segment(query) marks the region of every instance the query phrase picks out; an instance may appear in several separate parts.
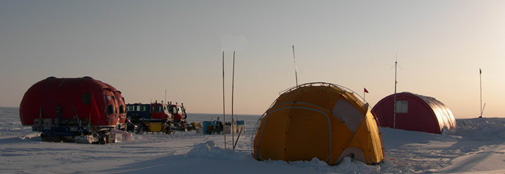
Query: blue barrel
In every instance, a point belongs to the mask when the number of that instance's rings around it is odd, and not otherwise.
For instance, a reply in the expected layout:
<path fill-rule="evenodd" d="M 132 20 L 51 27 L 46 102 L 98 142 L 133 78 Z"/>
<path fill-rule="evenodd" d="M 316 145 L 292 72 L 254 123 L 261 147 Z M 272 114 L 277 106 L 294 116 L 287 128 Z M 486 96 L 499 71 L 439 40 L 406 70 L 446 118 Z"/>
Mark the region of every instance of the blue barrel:
<path fill-rule="evenodd" d="M 210 124 L 211 126 L 211 121 L 203 121 L 202 127 L 203 133 L 203 134 L 207 134 L 207 130 L 209 126 Z"/>

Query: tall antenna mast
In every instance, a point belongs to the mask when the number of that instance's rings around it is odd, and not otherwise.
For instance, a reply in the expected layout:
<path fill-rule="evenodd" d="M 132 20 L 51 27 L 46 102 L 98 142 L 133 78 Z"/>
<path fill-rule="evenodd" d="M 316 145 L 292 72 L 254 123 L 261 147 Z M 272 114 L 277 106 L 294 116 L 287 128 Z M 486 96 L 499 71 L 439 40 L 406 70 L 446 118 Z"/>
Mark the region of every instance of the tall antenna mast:
<path fill-rule="evenodd" d="M 232 90 L 231 113 L 232 120 L 231 127 L 232 141 L 233 147 L 235 147 L 235 145 L 233 143 L 235 142 L 234 140 L 234 136 L 235 128 L 234 130 L 235 125 L 234 114 L 234 79 L 235 63 L 235 50 L 233 53 L 233 63 L 232 80 Z"/>
<path fill-rule="evenodd" d="M 393 117 L 394 117 L 393 120 L 393 128 L 396 128 L 396 101 L 397 85 L 397 59 L 395 62 L 395 80 L 394 95 L 394 102 L 393 106 L 394 104 Z"/>
<path fill-rule="evenodd" d="M 292 45 L 293 55 L 294 64 L 295 74 L 296 86 L 298 86 L 297 71 L 296 61 L 295 56 L 295 50 L 294 45 Z"/>
<path fill-rule="evenodd" d="M 481 74 L 482 76 L 482 71 L 479 67 L 480 86 L 480 114 L 479 118 L 482 118 L 483 114 L 482 98 L 482 81 Z"/>
<path fill-rule="evenodd" d="M 223 121 L 224 125 L 226 123 L 225 118 L 225 79 L 224 62 L 224 52 L 223 50 L 222 57 L 222 69 L 223 85 Z M 223 131 L 224 139 L 224 149 L 226 149 L 226 135 Z"/>

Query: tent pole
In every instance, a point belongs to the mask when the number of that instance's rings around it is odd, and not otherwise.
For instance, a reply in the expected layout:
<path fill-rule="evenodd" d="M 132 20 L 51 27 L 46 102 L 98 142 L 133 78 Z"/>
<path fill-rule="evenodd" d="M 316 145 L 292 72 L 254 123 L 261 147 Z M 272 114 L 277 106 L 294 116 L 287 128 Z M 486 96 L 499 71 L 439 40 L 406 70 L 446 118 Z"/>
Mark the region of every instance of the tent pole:
<path fill-rule="evenodd" d="M 224 50 L 222 53 L 222 69 L 223 85 L 223 124 L 226 124 L 225 115 L 225 80 L 224 63 Z M 226 135 L 223 130 L 224 140 L 224 149 L 226 149 Z"/>

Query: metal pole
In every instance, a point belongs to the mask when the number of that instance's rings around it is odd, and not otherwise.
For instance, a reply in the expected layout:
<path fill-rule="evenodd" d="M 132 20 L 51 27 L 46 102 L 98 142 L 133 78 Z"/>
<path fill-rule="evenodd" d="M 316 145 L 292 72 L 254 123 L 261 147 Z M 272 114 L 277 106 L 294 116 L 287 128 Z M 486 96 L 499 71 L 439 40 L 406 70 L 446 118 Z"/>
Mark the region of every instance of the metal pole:
<path fill-rule="evenodd" d="M 296 86 L 298 86 L 297 71 L 296 63 L 295 54 L 295 49 L 293 44 L 292 46 L 293 52 L 294 66 L 295 72 L 295 76 Z"/>
<path fill-rule="evenodd" d="M 482 73 L 482 71 L 479 67 L 480 86 L 480 117 L 484 116 L 483 115 L 483 111 L 482 100 L 482 81 L 481 77 Z"/>
<path fill-rule="evenodd" d="M 393 117 L 394 117 L 393 122 L 393 128 L 396 128 L 396 100 L 397 84 L 397 61 L 395 61 L 395 80 L 394 95 L 394 102 Z"/>
<path fill-rule="evenodd" d="M 225 78 L 224 61 L 224 52 L 223 50 L 222 57 L 222 72 L 223 82 L 222 80 L 223 86 L 223 124 L 226 124 L 225 117 Z M 226 149 L 226 135 L 223 129 L 224 141 L 224 149 Z"/>
<path fill-rule="evenodd" d="M 235 50 L 233 53 L 233 62 L 232 79 L 232 96 L 231 111 L 232 121 L 231 126 L 232 142 L 233 143 L 235 142 L 234 135 L 234 126 L 235 122 L 234 117 L 234 79 L 235 63 Z M 233 150 L 235 146 L 236 145 L 233 145 Z"/>
<path fill-rule="evenodd" d="M 233 145 L 233 151 L 238 143 L 238 141 L 243 130 L 243 127 L 242 127 L 239 132 L 238 136 L 234 144 Z"/>

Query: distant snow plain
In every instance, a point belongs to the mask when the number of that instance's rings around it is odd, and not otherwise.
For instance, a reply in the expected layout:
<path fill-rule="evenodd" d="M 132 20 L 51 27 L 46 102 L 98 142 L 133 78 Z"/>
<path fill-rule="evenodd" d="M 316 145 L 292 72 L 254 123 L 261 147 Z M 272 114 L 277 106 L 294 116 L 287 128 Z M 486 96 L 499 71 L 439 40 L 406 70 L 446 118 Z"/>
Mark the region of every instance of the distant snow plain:
<path fill-rule="evenodd" d="M 40 133 L 31 131 L 31 127 L 25 127 L 20 124 L 18 108 L 0 108 L 0 173 L 182 173 L 293 173 L 409 173 L 505 173 L 505 118 L 457 119 L 458 127 L 440 134 L 433 134 L 385 128 L 381 128 L 386 158 L 380 165 L 369 165 L 346 158 L 339 165 L 329 166 L 324 162 L 316 159 L 309 161 L 288 162 L 280 161 L 257 161 L 252 156 L 252 140 L 254 132 L 254 127 L 260 116 L 252 115 L 237 115 L 238 119 L 246 121 L 246 129 L 245 134 L 241 135 L 235 150 L 231 149 L 231 135 L 227 135 L 227 149 L 224 148 L 224 135 L 205 135 L 199 134 L 194 131 L 184 132 L 177 132 L 173 135 L 157 134 L 133 134 L 133 140 L 103 145 L 89 144 L 63 143 L 44 142 L 39 138 Z M 215 120 L 220 114 L 188 114 L 190 122 L 196 121 Z"/>

